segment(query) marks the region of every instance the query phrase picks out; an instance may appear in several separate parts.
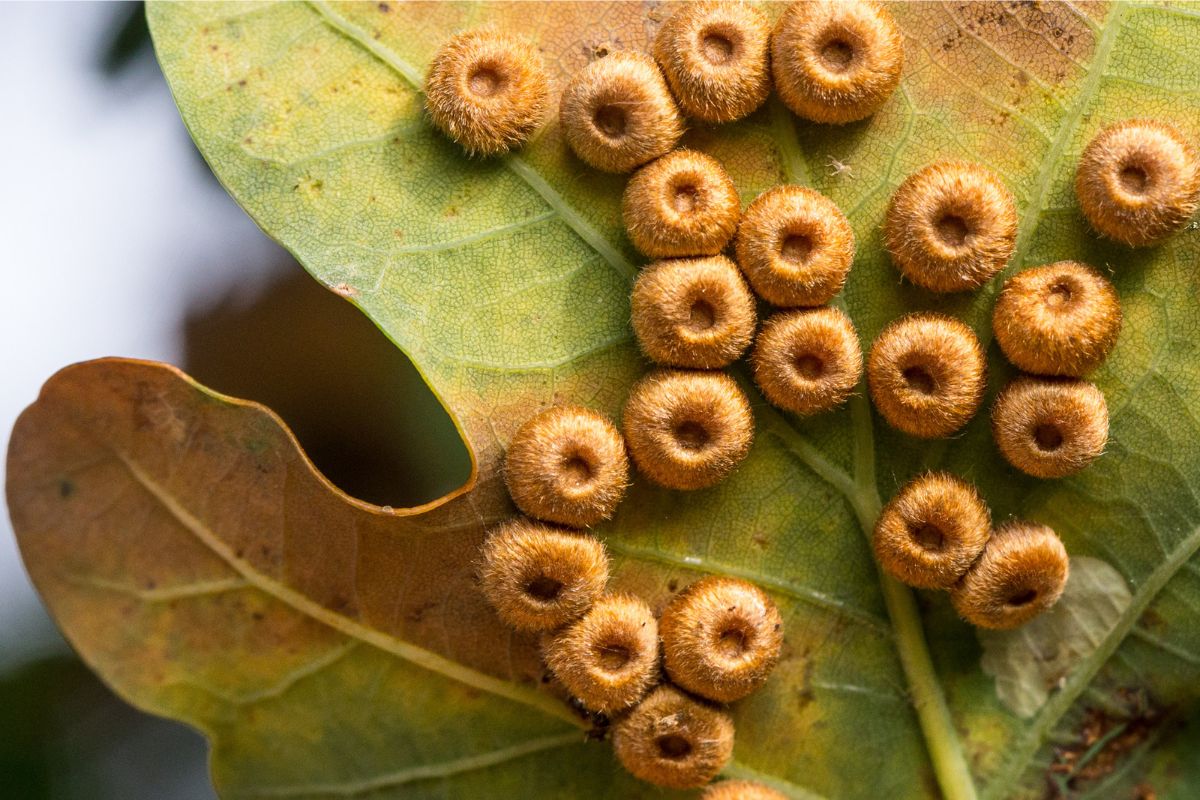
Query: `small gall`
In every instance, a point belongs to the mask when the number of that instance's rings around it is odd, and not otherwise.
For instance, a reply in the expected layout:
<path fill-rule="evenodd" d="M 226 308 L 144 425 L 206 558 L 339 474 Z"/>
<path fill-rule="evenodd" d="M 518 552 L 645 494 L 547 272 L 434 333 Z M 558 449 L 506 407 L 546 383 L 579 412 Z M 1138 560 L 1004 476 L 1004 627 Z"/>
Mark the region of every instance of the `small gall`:
<path fill-rule="evenodd" d="M 894 321 L 883 330 L 870 349 L 867 369 L 869 390 L 875 405 L 890 424 L 903 432 L 922 438 L 935 438 L 948 436 L 963 427 L 973 416 L 981 404 L 986 382 L 986 359 L 980 344 L 972 329 L 957 319 L 934 313 L 913 313 Z"/>
<path fill-rule="evenodd" d="M 483 592 L 504 622 L 518 629 L 536 631 L 553 630 L 582 616 L 604 591 L 608 578 L 608 560 L 603 546 L 598 539 L 589 535 L 556 528 L 526 519 L 518 518 L 503 524 L 489 534 L 483 544 L 480 577 Z"/>
<path fill-rule="evenodd" d="M 756 320 L 755 301 L 735 264 L 724 256 L 691 259 L 674 259 L 657 262 L 641 272 L 633 288 L 631 300 L 633 329 L 643 351 L 650 359 L 664 366 L 710 369 L 723 367 L 738 359 L 749 345 L 754 335 Z"/>
<path fill-rule="evenodd" d="M 948 589 L 959 580 L 984 549 L 991 532 L 990 511 L 974 486 L 958 477 L 944 472 L 934 472 L 918 476 L 905 485 L 884 507 L 875 525 L 873 543 L 875 555 L 884 570 L 900 581 L 914 587 L 933 589 Z"/>
<path fill-rule="evenodd" d="M 748 781 L 738 780 L 726 780 L 712 785 L 702 793 L 700 800 L 788 800 L 787 796 L 765 785 Z"/>
<path fill-rule="evenodd" d="M 683 121 L 658 67 L 651 58 L 640 53 L 623 51 L 611 54 L 592 62 L 573 77 L 563 93 L 560 105 L 560 120 L 567 143 L 579 158 L 594 168 L 607 172 L 624 173 L 663 155 L 674 148 L 683 132 Z"/>
<path fill-rule="evenodd" d="M 1042 378 L 1022 376 L 1015 379 L 998 395 L 992 410 L 992 428 L 997 447 L 1010 464 L 1025 473 L 1038 478 L 1060 478 L 1082 470 L 1102 454 L 1108 438 L 1108 412 L 1104 395 L 1095 385 L 1083 380 Z"/>
<path fill-rule="evenodd" d="M 674 151 L 639 169 L 628 182 L 622 201 L 622 215 L 631 241 L 638 250 L 650 258 L 688 257 L 717 255 L 724 249 L 736 230 L 740 214 L 740 200 L 733 182 L 719 162 L 706 154 L 684 149 Z"/>
<path fill-rule="evenodd" d="M 487 28 L 463 32 L 453 37 L 439 49 L 432 60 L 425 84 L 426 106 L 433 124 L 472 155 L 495 156 L 522 145 L 544 120 L 548 105 L 549 84 L 545 65 L 535 46 L 526 40 Z"/>
<path fill-rule="evenodd" d="M 682 110 L 690 117 L 709 123 L 731 122 L 749 115 L 765 101 L 771 85 L 768 63 L 770 24 L 764 15 L 754 7 L 740 2 L 709 1 L 683 4 L 661 26 L 654 42 L 654 53 Z"/>
<path fill-rule="evenodd" d="M 629 480 L 628 460 L 623 439 L 617 427 L 601 414 L 584 408 L 561 406 L 547 409 L 525 422 L 511 439 L 505 456 L 504 477 L 513 502 L 529 517 L 573 527 L 588 527 L 611 517 L 623 496 Z"/>
<path fill-rule="evenodd" d="M 958 614 L 967 621 L 979 627 L 993 629 L 1010 629 L 1022 625 L 1055 604 L 1061 595 L 1068 578 L 1069 568 L 1068 554 L 1055 532 L 1047 526 L 1029 522 L 1013 521 L 1002 526 L 995 531 L 979 559 L 951 591 L 951 600 Z"/>
<path fill-rule="evenodd" d="M 751 360 L 755 380 L 769 402 L 778 407 L 800 415 L 816 414 L 833 409 L 846 401 L 862 377 L 863 361 L 858 336 L 849 317 L 842 310 L 832 307 L 780 312 L 767 320 L 757 337 Z"/>
<path fill-rule="evenodd" d="M 890 13 L 878 4 L 864 0 L 805 0 L 792 3 L 779 19 L 771 38 L 772 67 L 776 89 L 784 103 L 797 115 L 816 122 L 842 124 L 863 119 L 875 113 L 897 88 L 904 60 L 902 37 Z"/>
<path fill-rule="evenodd" d="M 591 711 L 608 714 L 622 711 L 638 702 L 658 678 L 658 628 L 653 612 L 643 600 L 629 595 L 611 595 L 600 598 L 583 617 L 554 635 L 545 647 L 544 653 L 547 665 L 562 684 Z"/>
<path fill-rule="evenodd" d="M 982 286 L 1006 265 L 1015 248 L 1018 217 L 1013 197 L 996 173 L 977 164 L 965 162 L 938 162 L 922 169 L 908 177 L 895 192 L 885 216 L 884 244 L 896 266 L 909 281 L 928 290 L 944 293 L 971 290 Z"/>
<path fill-rule="evenodd" d="M 660 624 L 665 670 L 673 682 L 687 691 L 718 702 L 731 702 L 745 697 L 765 682 L 779 659 L 783 640 L 782 619 L 777 606 L 760 588 L 743 580 L 721 577 L 709 577 L 692 584 L 674 598 L 663 612 Z"/>
<path fill-rule="evenodd" d="M 1005 285 L 994 308 L 993 327 L 997 342 L 1008 359 L 1020 369 L 1035 374 L 1079 377 L 1099 366 L 1109 355 L 1116 343 L 1122 325 L 1122 316 L 1119 298 L 1112 284 L 1092 268 L 1078 262 L 1063 261 L 1030 269 L 1011 278 Z"/>
<path fill-rule="evenodd" d="M 627 716 L 615 725 L 613 744 L 616 755 L 626 770 L 637 778 L 662 787 L 682 789 L 703 787 L 719 774 L 731 758 L 734 744 L 734 723 L 728 715 L 688 696 L 672 686 L 662 685 L 655 689 Z"/>
<path fill-rule="evenodd" d="M 638 469 L 653 481 L 668 488 L 690 490 L 712 486 L 724 479 L 748 454 L 753 439 L 754 419 L 748 399 L 733 379 L 723 373 L 659 370 L 643 378 L 631 389 L 624 413 L 624 429 L 630 453 Z"/>
<path fill-rule="evenodd" d="M 1200 205 L 1200 166 L 1194 146 L 1173 126 L 1156 120 L 1134 119 L 1112 124 L 1094 137 L 1084 150 L 1076 174 L 1076 192 L 1084 215 L 1095 230 L 1102 235 L 1126 245 L 1145 246 L 1157 243 L 1185 225 Z"/>
<path fill-rule="evenodd" d="M 769 303 L 781 307 L 815 306 L 825 304 L 840 291 L 846 279 L 855 255 L 855 238 L 849 222 L 833 202 L 816 191 L 793 185 L 775 186 L 764 192 L 749 205 L 739 227 L 736 245 L 738 263 L 756 292 Z"/>

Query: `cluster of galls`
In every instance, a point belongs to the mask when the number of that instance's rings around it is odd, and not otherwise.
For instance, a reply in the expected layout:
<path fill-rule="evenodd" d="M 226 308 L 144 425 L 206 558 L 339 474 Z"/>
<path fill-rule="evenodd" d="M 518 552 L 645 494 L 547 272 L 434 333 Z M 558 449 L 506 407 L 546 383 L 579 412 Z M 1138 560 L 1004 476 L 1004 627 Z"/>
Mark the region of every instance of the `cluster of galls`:
<path fill-rule="evenodd" d="M 610 422 L 582 409 L 551 409 L 521 428 L 508 453 L 507 476 L 513 499 L 530 517 L 579 528 L 611 516 L 627 481 L 625 445 L 641 473 L 667 488 L 696 489 L 719 483 L 747 455 L 754 431 L 750 404 L 736 381 L 721 371 L 750 349 L 754 379 L 770 403 L 801 416 L 825 412 L 847 401 L 862 377 L 863 358 L 857 333 L 845 312 L 827 305 L 844 285 L 856 251 L 852 227 L 832 200 L 801 186 L 775 186 L 742 211 L 735 185 L 719 163 L 707 155 L 677 148 L 688 117 L 711 124 L 741 119 L 761 106 L 772 88 L 794 113 L 811 121 L 841 124 L 874 114 L 896 88 L 903 62 L 902 38 L 889 14 L 873 2 L 823 0 L 791 4 L 773 28 L 757 9 L 741 3 L 705 2 L 684 5 L 660 26 L 651 56 L 621 51 L 592 62 L 567 82 L 558 115 L 565 140 L 580 159 L 599 170 L 634 173 L 623 196 L 623 218 L 633 246 L 652 260 L 632 289 L 632 324 L 642 351 L 661 367 L 633 387 L 624 412 L 625 440 Z M 602 545 L 583 534 L 521 520 L 494 532 L 485 548 L 484 586 L 503 618 L 520 628 L 549 631 L 546 662 L 572 694 L 593 710 L 617 714 L 640 702 L 615 729 L 616 750 L 632 773 L 667 786 L 705 783 L 728 755 L 733 729 L 723 713 L 679 691 L 726 703 L 759 684 L 779 651 L 778 613 L 759 589 L 739 581 L 705 579 L 682 594 L 657 621 L 642 601 L 626 596 L 602 597 L 607 574 Z M 1007 281 L 994 307 L 993 332 L 1004 355 L 1023 372 L 998 394 L 991 414 L 997 448 L 1013 466 L 1035 477 L 1055 479 L 1079 471 L 1102 453 L 1109 429 L 1104 396 L 1085 376 L 1110 354 L 1121 327 L 1121 308 L 1114 287 L 1092 267 L 1068 260 L 1026 270 Z M 889 573 L 912 586 L 949 590 L 958 613 L 980 627 L 1014 628 L 1055 602 L 1067 578 L 1067 554 L 1052 529 L 1018 521 L 992 529 L 990 513 L 975 489 L 951 474 L 929 473 L 909 482 L 884 508 L 873 535 L 877 558 Z M 940 293 L 979 289 L 1006 266 L 1016 246 L 1018 212 L 1000 176 L 978 164 L 943 160 L 913 173 L 897 188 L 884 219 L 884 244 L 898 270 L 913 284 Z M 1086 146 L 1075 186 L 1083 213 L 1098 233 L 1134 247 L 1156 243 L 1184 225 L 1200 203 L 1200 171 L 1194 149 L 1176 129 L 1159 121 L 1133 120 L 1107 127 Z M 918 438 L 943 438 L 962 430 L 982 404 L 987 378 L 985 351 L 971 328 L 946 314 L 920 313 L 899 318 L 879 333 L 866 360 L 870 397 L 889 425 Z M 472 153 L 497 154 L 521 144 L 543 120 L 549 91 L 545 68 L 533 47 L 492 30 L 455 36 L 435 57 L 426 88 L 432 121 Z M 755 294 L 778 309 L 757 331 Z M 670 685 L 646 692 L 657 680 L 659 637 Z M 747 679 L 730 672 L 734 663 L 754 665 Z M 753 796 L 727 782 L 729 796 Z"/>

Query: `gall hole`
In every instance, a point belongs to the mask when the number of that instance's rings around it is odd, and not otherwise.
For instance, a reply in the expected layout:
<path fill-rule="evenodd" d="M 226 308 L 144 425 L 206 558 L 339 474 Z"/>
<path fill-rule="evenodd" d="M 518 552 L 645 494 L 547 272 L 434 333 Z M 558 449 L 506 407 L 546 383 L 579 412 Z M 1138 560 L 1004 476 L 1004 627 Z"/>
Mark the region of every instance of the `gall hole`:
<path fill-rule="evenodd" d="M 704 57 L 711 65 L 724 65 L 732 59 L 735 48 L 733 42 L 725 35 L 716 31 L 706 31 L 701 40 L 701 51 Z"/>
<path fill-rule="evenodd" d="M 622 645 L 614 643 L 606 643 L 596 648 L 595 652 L 596 660 L 602 670 L 611 673 L 619 672 L 631 661 L 632 655 L 629 649 Z"/>
<path fill-rule="evenodd" d="M 715 326 L 717 315 L 715 308 L 707 301 L 703 299 L 698 299 L 690 306 L 687 327 L 694 332 L 703 332 Z"/>
<path fill-rule="evenodd" d="M 562 479 L 570 488 L 580 489 L 584 488 L 590 484 L 594 477 L 594 471 L 591 462 L 581 454 L 573 454 L 566 459 L 562 466 Z"/>
<path fill-rule="evenodd" d="M 935 226 L 939 239 L 948 247 L 956 248 L 964 246 L 970 233 L 970 229 L 965 219 L 957 214 L 945 214 L 936 221 Z"/>
<path fill-rule="evenodd" d="M 820 379 L 824 372 L 824 361 L 819 357 L 813 354 L 803 354 L 794 359 L 794 366 L 795 370 L 800 376 L 806 380 L 813 381 Z"/>
<path fill-rule="evenodd" d="M 802 265 L 807 261 L 813 249 L 813 244 L 810 238 L 802 234 L 790 234 L 784 240 L 781 247 L 781 255 L 782 259 L 793 264 Z"/>
<path fill-rule="evenodd" d="M 925 368 L 921 366 L 911 366 L 902 371 L 902 376 L 909 389 L 917 393 L 925 395 L 934 395 L 936 388 L 936 384 L 934 379 L 930 372 Z"/>
<path fill-rule="evenodd" d="M 739 627 L 730 627 L 721 631 L 716 641 L 716 650 L 724 659 L 731 660 L 739 658 L 747 651 L 749 642 L 746 631 Z"/>
<path fill-rule="evenodd" d="M 548 576 L 543 575 L 535 578 L 526 584 L 526 591 L 529 596 L 540 602 L 549 603 L 556 600 L 564 587 L 562 582 Z"/>
<path fill-rule="evenodd" d="M 1053 452 L 1063 445 L 1064 438 L 1060 430 L 1057 426 L 1050 424 L 1041 424 L 1036 427 L 1034 433 L 1034 439 L 1038 449 L 1044 452 Z"/>
<path fill-rule="evenodd" d="M 655 742 L 662 757 L 669 760 L 682 760 L 692 753 L 692 743 L 681 734 L 669 734 L 659 737 Z"/>
<path fill-rule="evenodd" d="M 683 422 L 676 426 L 674 433 L 675 439 L 681 448 L 691 451 L 699 451 L 706 447 L 711 439 L 709 432 L 701 423 L 689 420 Z"/>
<path fill-rule="evenodd" d="M 1037 598 L 1038 594 L 1036 590 L 1032 589 L 1028 589 L 1014 594 L 1008 598 L 1008 604 L 1013 607 L 1021 607 L 1033 602 Z"/>
<path fill-rule="evenodd" d="M 945 537 L 943 533 L 937 526 L 930 524 L 924 524 L 913 529 L 912 534 L 913 540 L 924 549 L 928 551 L 937 552 L 943 549 L 945 542 Z"/>
<path fill-rule="evenodd" d="M 627 127 L 627 116 L 625 110 L 616 105 L 609 104 L 597 108 L 593 116 L 593 122 L 596 128 L 606 137 L 612 139 L 620 139 L 624 137 Z"/>
<path fill-rule="evenodd" d="M 472 72 L 468 80 L 468 87 L 472 94 L 482 98 L 490 98 L 502 91 L 505 83 L 500 73 L 492 67 L 482 66 Z"/>
<path fill-rule="evenodd" d="M 1072 287 L 1067 282 L 1059 282 L 1051 286 L 1047 300 L 1047 305 L 1053 308 L 1061 308 L 1069 304 L 1073 297 Z"/>
<path fill-rule="evenodd" d="M 690 185 L 679 185 L 674 188 L 674 192 L 671 198 L 671 205 L 675 212 L 679 214 L 688 214 L 694 211 L 699 203 L 699 192 L 696 186 Z"/>
<path fill-rule="evenodd" d="M 1150 187 L 1150 176 L 1144 168 L 1135 164 L 1127 164 L 1121 170 L 1118 177 L 1122 188 L 1130 194 L 1144 194 Z"/>
<path fill-rule="evenodd" d="M 833 38 L 824 44 L 820 51 L 820 57 L 826 68 L 832 72 L 841 73 L 850 69 L 855 59 L 855 49 L 850 43 L 841 38 Z"/>

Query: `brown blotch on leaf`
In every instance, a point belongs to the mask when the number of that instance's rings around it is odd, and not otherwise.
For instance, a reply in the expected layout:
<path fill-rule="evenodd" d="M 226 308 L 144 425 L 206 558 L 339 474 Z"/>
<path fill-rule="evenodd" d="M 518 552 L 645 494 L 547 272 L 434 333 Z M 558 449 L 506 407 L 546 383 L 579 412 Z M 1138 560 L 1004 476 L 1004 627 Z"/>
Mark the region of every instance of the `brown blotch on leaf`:
<path fill-rule="evenodd" d="M 904 58 L 902 37 L 890 13 L 878 4 L 864 0 L 804 0 L 790 5 L 776 24 L 771 40 L 772 68 L 776 90 L 785 104 L 797 115 L 816 122 L 841 124 L 861 120 L 875 113 L 898 87 Z"/>
<path fill-rule="evenodd" d="M 1103 393 L 1093 384 L 1083 380 L 1042 378 L 1023 376 L 1014 379 L 998 396 L 992 409 L 992 428 L 997 447 L 1008 462 L 1021 471 L 1038 478 L 1060 478 L 1080 471 L 1101 455 L 1107 442 L 1109 424 L 1107 406 Z"/>
<path fill-rule="evenodd" d="M 654 43 L 654 53 L 682 110 L 692 118 L 711 123 L 730 122 L 747 116 L 765 101 L 771 86 L 768 64 L 770 25 L 765 16 L 754 7 L 743 3 L 707 1 L 683 4 L 662 24 Z"/>
<path fill-rule="evenodd" d="M 655 689 L 627 716 L 614 727 L 613 744 L 616 755 L 626 770 L 637 778 L 659 786 L 679 789 L 696 788 L 706 785 L 724 768 L 731 758 L 734 742 L 734 724 L 727 714 L 692 698 L 672 686 L 662 685 Z"/>
<path fill-rule="evenodd" d="M 951 591 L 951 601 L 961 617 L 979 627 L 994 629 L 1010 629 L 1022 625 L 1055 604 L 1061 595 L 1068 577 L 1069 567 L 1068 554 L 1055 532 L 1045 525 L 1013 520 L 994 531 L 982 555 Z"/>
<path fill-rule="evenodd" d="M 885 571 L 902 582 L 919 588 L 946 589 L 958 581 L 983 550 L 990 536 L 991 520 L 989 509 L 973 485 L 949 473 L 935 472 L 921 475 L 908 482 L 884 507 L 875 525 L 873 547 L 877 559 Z"/>
<path fill-rule="evenodd" d="M 523 39 L 488 28 L 459 33 L 439 49 L 432 60 L 425 84 L 426 107 L 434 124 L 469 153 L 490 156 L 503 153 L 523 144 L 541 123 L 547 111 L 549 86 L 545 64 L 534 45 Z"/>
<path fill-rule="evenodd" d="M 548 409 L 532 417 L 520 427 L 510 442 L 505 456 L 504 477 L 514 503 L 528 516 L 573 527 L 588 527 L 611 517 L 624 494 L 628 481 L 628 462 L 622 436 L 614 424 L 597 412 L 575 406 L 561 406 Z"/>
<path fill-rule="evenodd" d="M 617 173 L 627 172 L 665 154 L 674 148 L 683 132 L 683 121 L 666 84 L 654 61 L 641 53 L 623 51 L 610 54 L 591 63 L 573 76 L 563 93 L 560 105 L 560 120 L 567 143 L 582 161 L 600 170 Z"/>
<path fill-rule="evenodd" d="M 934 163 L 909 176 L 894 193 L 885 217 L 884 244 L 897 268 L 914 284 L 935 292 L 958 292 L 978 288 L 1003 268 L 1014 252 L 1018 219 L 1013 196 L 994 172 L 978 164 L 951 161 Z"/>
<path fill-rule="evenodd" d="M 787 796 L 765 785 L 743 780 L 725 780 L 710 786 L 701 794 L 701 800 L 787 800 Z"/>
<path fill-rule="evenodd" d="M 1112 284 L 1092 268 L 1078 262 L 1064 261 L 1029 269 L 1011 278 L 1005 285 L 994 308 L 993 327 L 997 342 L 1009 360 L 1022 370 L 1036 374 L 1080 377 L 1100 365 L 1115 346 L 1122 325 L 1122 316 L 1119 298 Z"/>
<path fill-rule="evenodd" d="M 960 429 L 978 410 L 986 383 L 986 360 L 980 344 L 972 329 L 957 319 L 934 313 L 914 313 L 894 321 L 883 330 L 872 346 L 868 359 L 868 382 L 873 401 L 886 420 L 901 431 L 923 438 L 945 437 Z"/>
<path fill-rule="evenodd" d="M 1076 192 L 1084 215 L 1096 231 L 1109 238 L 1130 246 L 1145 246 L 1157 243 L 1186 224 L 1200 204 L 1200 166 L 1194 146 L 1173 126 L 1157 120 L 1133 119 L 1111 125 L 1094 137 L 1084 150 L 1076 174 Z"/>
<path fill-rule="evenodd" d="M 779 407 L 800 415 L 810 415 L 830 410 L 844 403 L 850 396 L 862 375 L 862 353 L 857 334 L 849 317 L 839 309 L 830 307 L 781 312 L 769 318 L 757 336 L 751 360 L 755 380 L 769 402 Z"/>
<path fill-rule="evenodd" d="M 600 598 L 583 617 L 554 635 L 545 646 L 544 653 L 547 665 L 562 684 L 591 711 L 610 714 L 624 710 L 639 701 L 655 681 L 658 674 L 658 627 L 653 612 L 642 599 L 628 595 L 611 595 Z"/>
<path fill-rule="evenodd" d="M 738 263 L 756 292 L 769 303 L 782 307 L 815 306 L 826 303 L 841 290 L 854 258 L 855 238 L 849 222 L 833 202 L 816 191 L 799 186 L 783 185 L 768 189 L 750 204 L 739 227 L 736 245 Z"/>
<path fill-rule="evenodd" d="M 644 353 L 655 362 L 667 366 L 710 369 L 726 366 L 741 356 L 753 338 L 756 321 L 755 301 L 736 266 L 725 256 L 719 255 L 705 258 L 665 260 L 654 264 L 642 271 L 634 285 L 631 300 L 633 329 Z"/>
<path fill-rule="evenodd" d="M 583 615 L 604 590 L 608 579 L 608 560 L 603 546 L 596 537 L 557 528 L 519 517 L 505 523 L 489 533 L 482 547 L 482 561 L 479 571 L 482 590 L 503 621 L 518 629 L 538 631 L 553 630 Z"/>
<path fill-rule="evenodd" d="M 674 683 L 695 694 L 718 702 L 732 702 L 748 695 L 765 682 L 779 659 L 783 640 L 782 618 L 775 604 L 760 588 L 743 580 L 720 577 L 708 577 L 696 582 L 674 597 L 662 613 L 660 628 L 663 645 L 664 668 Z"/>
<path fill-rule="evenodd" d="M 734 184 L 719 162 L 706 154 L 684 149 L 674 151 L 639 169 L 628 182 L 622 198 L 622 214 L 630 239 L 640 252 L 651 258 L 687 257 L 716 255 L 724 249 L 736 230 L 740 214 L 740 201 Z"/>
<path fill-rule="evenodd" d="M 723 373 L 658 370 L 640 380 L 631 390 L 624 413 L 623 426 L 630 453 L 638 469 L 657 484 L 676 489 L 697 489 L 712 486 L 724 479 L 748 454 L 753 439 L 754 421 L 749 401 L 733 379 Z"/>

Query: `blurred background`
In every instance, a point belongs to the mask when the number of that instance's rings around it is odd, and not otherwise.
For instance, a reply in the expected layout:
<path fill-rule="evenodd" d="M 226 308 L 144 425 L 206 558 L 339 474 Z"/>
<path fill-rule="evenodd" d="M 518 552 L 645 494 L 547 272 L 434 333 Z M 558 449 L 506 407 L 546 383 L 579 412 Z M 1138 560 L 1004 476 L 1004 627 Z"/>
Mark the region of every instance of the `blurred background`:
<path fill-rule="evenodd" d="M 316 284 L 288 254 L 264 236 L 218 185 L 187 136 L 153 56 L 141 3 L 0 3 L 0 107 L 5 108 L 0 127 L 0 224 L 5 244 L 0 314 L 0 445 L 6 451 L 13 422 L 57 368 L 109 354 L 168 361 L 221 392 L 265 402 L 287 421 L 319 468 L 342 489 L 366 500 L 400 507 L 427 502 L 462 484 L 469 474 L 469 458 L 449 419 L 409 362 L 357 310 Z M 181 725 L 142 714 L 115 697 L 79 662 L 53 625 L 24 572 L 6 512 L 0 520 L 0 796 L 33 800 L 44 798 L 199 800 L 214 797 L 207 775 L 207 747 L 201 736 Z"/>

